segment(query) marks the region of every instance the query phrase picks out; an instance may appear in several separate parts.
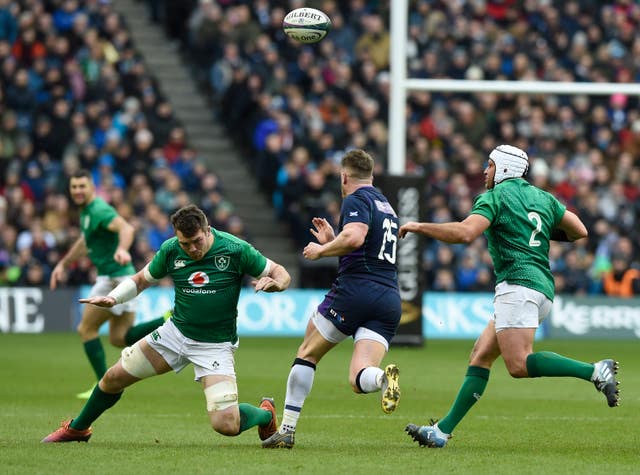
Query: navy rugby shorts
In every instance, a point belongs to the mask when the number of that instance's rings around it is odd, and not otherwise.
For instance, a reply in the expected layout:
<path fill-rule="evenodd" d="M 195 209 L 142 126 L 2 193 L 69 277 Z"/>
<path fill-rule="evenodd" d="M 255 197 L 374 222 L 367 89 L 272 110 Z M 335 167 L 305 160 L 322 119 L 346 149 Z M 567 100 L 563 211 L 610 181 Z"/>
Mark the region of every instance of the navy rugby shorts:
<path fill-rule="evenodd" d="M 333 323 L 336 328 L 346 335 L 354 336 L 358 328 L 363 327 L 375 332 L 382 336 L 390 343 L 395 334 L 400 321 L 401 313 L 401 299 L 397 289 L 371 280 L 356 278 L 349 279 L 339 278 L 334 283 L 322 302 L 318 307 L 318 312 Z"/>

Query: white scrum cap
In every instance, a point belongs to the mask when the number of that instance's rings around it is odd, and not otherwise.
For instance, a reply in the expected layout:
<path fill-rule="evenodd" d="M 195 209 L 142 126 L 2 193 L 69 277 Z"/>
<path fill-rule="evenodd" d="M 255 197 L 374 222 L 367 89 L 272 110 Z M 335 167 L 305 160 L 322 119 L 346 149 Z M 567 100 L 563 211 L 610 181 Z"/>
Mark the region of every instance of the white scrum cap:
<path fill-rule="evenodd" d="M 494 180 L 494 184 L 498 184 L 506 179 L 522 177 L 526 172 L 529 166 L 527 153 L 517 147 L 509 145 L 499 145 L 490 153 L 489 158 L 495 162 L 496 170 Z"/>

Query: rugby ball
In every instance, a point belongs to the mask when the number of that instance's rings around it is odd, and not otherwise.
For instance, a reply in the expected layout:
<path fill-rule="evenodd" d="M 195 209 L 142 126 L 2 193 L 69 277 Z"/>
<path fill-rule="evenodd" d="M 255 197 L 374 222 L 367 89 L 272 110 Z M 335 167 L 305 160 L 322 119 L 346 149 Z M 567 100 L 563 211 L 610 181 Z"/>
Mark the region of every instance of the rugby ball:
<path fill-rule="evenodd" d="M 283 21 L 283 30 L 290 38 L 303 43 L 316 43 L 323 39 L 327 34 L 331 27 L 331 20 L 326 14 L 318 9 L 304 7 L 290 11 L 285 17 Z"/>

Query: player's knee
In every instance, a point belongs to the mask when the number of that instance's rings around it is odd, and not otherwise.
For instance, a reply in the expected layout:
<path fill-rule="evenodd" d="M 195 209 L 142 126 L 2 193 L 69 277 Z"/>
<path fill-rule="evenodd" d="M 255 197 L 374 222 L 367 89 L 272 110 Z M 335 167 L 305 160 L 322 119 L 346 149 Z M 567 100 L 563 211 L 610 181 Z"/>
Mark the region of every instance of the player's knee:
<path fill-rule="evenodd" d="M 124 348 L 126 345 L 124 335 L 112 335 L 110 334 L 109 338 L 110 344 L 116 347 L 120 348 Z"/>
<path fill-rule="evenodd" d="M 233 415 L 231 411 L 219 411 L 212 417 L 211 424 L 213 429 L 217 432 L 223 435 L 228 436 L 234 436 L 240 434 L 240 422 Z"/>
<path fill-rule="evenodd" d="M 310 360 L 311 356 L 308 345 L 304 342 L 299 346 L 299 347 L 296 354 L 296 357 L 300 359 L 306 360 Z"/>
<path fill-rule="evenodd" d="M 211 423 L 213 429 L 222 435 L 233 436 L 238 434 L 240 429 L 240 422 L 237 415 L 237 411 L 232 410 L 238 403 L 237 383 L 233 380 L 223 380 L 204 389 L 207 409 L 210 415 Z"/>
<path fill-rule="evenodd" d="M 526 363 L 519 361 L 505 361 L 505 364 L 510 375 L 514 378 L 524 378 L 528 377 L 528 371 L 527 373 Z"/>
<path fill-rule="evenodd" d="M 121 353 L 121 363 L 122 367 L 126 372 L 135 377 L 141 379 L 156 375 L 157 372 L 140 348 L 139 341 L 130 347 L 124 348 Z"/>
<path fill-rule="evenodd" d="M 100 382 L 100 386 L 102 390 L 108 393 L 116 393 L 121 391 L 124 389 L 124 385 L 122 379 L 118 374 L 114 367 L 110 367 L 107 371 L 103 376 Z"/>
<path fill-rule="evenodd" d="M 76 329 L 81 338 L 86 341 L 86 340 L 91 339 L 97 337 L 98 332 L 94 327 L 88 323 L 87 319 L 82 319 L 78 325 Z"/>

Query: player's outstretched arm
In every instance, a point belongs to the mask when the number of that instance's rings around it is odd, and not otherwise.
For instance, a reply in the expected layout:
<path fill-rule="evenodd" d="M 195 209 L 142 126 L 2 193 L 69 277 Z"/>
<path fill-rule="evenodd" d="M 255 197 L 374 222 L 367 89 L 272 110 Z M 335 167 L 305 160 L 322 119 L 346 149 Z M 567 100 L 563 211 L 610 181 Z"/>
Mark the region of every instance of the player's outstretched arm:
<path fill-rule="evenodd" d="M 78 299 L 80 303 L 96 305 L 96 306 L 110 308 L 117 304 L 116 300 L 112 297 L 108 296 L 95 296 L 91 297 Z"/>
<path fill-rule="evenodd" d="M 280 292 L 285 290 L 290 286 L 291 278 L 287 270 L 281 265 L 270 260 L 269 263 L 270 268 L 269 270 L 269 274 L 251 282 L 256 292 L 260 291 L 269 292 Z"/>
<path fill-rule="evenodd" d="M 490 221 L 482 215 L 476 214 L 472 214 L 460 222 L 437 223 L 425 222 L 408 222 L 402 225 L 399 230 L 399 236 L 403 238 L 410 232 L 421 234 L 427 237 L 451 244 L 458 243 L 470 243 L 482 234 L 490 226 Z"/>
<path fill-rule="evenodd" d="M 157 281 L 150 274 L 146 265 L 144 268 L 131 277 L 124 280 L 117 286 L 106 296 L 96 296 L 79 299 L 79 303 L 86 303 L 96 305 L 102 307 L 112 307 L 117 304 L 123 303 L 133 299 L 141 292 Z"/>

